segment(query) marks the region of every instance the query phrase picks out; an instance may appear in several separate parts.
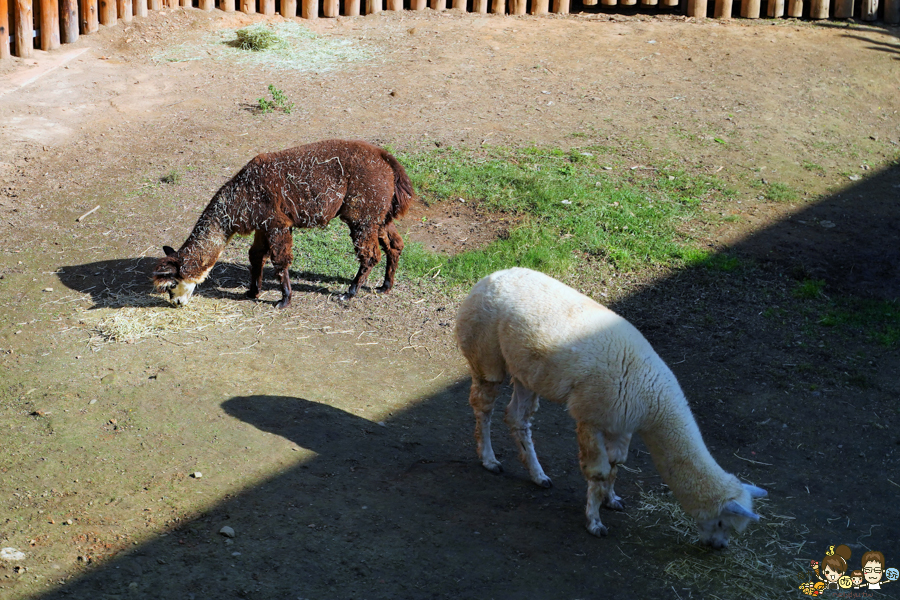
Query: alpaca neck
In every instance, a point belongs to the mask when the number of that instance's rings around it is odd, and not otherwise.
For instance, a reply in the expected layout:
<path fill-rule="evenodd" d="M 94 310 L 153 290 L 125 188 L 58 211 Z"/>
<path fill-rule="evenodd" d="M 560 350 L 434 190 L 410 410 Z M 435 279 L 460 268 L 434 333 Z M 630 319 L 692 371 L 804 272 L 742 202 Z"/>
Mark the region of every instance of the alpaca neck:
<path fill-rule="evenodd" d="M 202 214 L 187 240 L 179 251 L 183 259 L 182 272 L 185 279 L 192 283 L 201 283 L 206 277 L 218 259 L 233 233 L 221 217 L 222 212 L 218 204 L 220 195 L 217 195 Z"/>
<path fill-rule="evenodd" d="M 710 511 L 717 512 L 724 500 L 722 494 L 729 478 L 728 474 L 718 465 L 709 452 L 682 392 L 677 386 L 656 402 L 660 409 L 651 416 L 641 429 L 640 433 L 663 480 L 670 488 L 686 512 L 697 518 L 708 518 Z"/>

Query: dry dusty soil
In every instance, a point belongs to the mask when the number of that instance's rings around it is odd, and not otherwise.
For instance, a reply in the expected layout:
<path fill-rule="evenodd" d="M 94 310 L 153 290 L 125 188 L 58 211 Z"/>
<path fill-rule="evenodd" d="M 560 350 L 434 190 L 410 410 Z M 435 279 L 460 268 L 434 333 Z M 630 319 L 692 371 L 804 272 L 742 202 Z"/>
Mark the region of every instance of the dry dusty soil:
<path fill-rule="evenodd" d="M 692 21 L 675 15 L 584 14 L 542 18 L 406 12 L 312 22 L 324 55 L 285 65 L 249 63 L 222 51 L 224 33 L 252 22 L 251 17 L 177 8 L 105 29 L 57 51 L 0 63 L 0 547 L 16 549 L 0 556 L 0 598 L 497 598 L 735 598 L 799 596 L 810 559 L 822 560 L 830 544 L 849 544 L 855 569 L 864 549 L 881 550 L 892 567 L 900 566 L 900 383 L 895 301 L 900 293 L 900 47 L 898 29 L 842 23 Z M 177 311 L 150 290 L 149 274 L 163 244 L 179 246 L 214 191 L 255 154 L 331 137 L 366 139 L 405 154 L 454 148 L 606 146 L 608 166 L 636 179 L 664 164 L 725 181 L 736 190 L 731 200 L 703 205 L 703 217 L 684 225 L 699 245 L 730 253 L 745 266 L 736 270 L 656 268 L 629 273 L 587 269 L 570 280 L 636 323 L 678 375 L 713 455 L 729 471 L 771 492 L 758 506 L 763 518 L 722 553 L 706 550 L 675 506 L 638 440 L 616 487 L 628 510 L 602 514 L 610 535 L 595 539 L 583 527 L 584 490 L 571 421 L 562 407 L 546 402 L 537 418 L 535 440 L 554 488 L 541 490 L 528 481 L 499 416 L 494 438 L 506 473 L 493 476 L 476 462 L 466 372 L 453 340 L 454 314 L 465 289 L 402 276 L 388 297 L 365 291 L 350 304 L 334 301 L 349 279 L 295 271 L 293 306 L 278 312 L 273 279 L 259 302 L 245 300 L 247 241 L 235 241 L 190 305 Z M 485 244 L 516 223 L 478 211 L 475 199 L 422 202 L 399 226 L 407 239 L 448 254 Z M 823 327 L 820 308 L 838 299 L 883 311 L 845 326 Z M 257 110 L 272 84 L 295 104 L 290 114 Z M 810 280 L 825 282 L 805 295 L 793 291 Z M 871 594 L 896 598 L 898 583 Z"/>

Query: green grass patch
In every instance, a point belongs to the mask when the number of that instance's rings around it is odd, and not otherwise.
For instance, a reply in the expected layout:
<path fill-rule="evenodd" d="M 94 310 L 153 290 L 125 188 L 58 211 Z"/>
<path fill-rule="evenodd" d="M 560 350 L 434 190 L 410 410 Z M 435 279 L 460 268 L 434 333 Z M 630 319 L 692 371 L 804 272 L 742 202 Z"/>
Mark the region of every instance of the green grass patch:
<path fill-rule="evenodd" d="M 356 258 L 348 227 L 338 219 L 334 219 L 326 228 L 296 229 L 293 234 L 294 256 L 292 267 L 296 271 L 313 274 L 325 278 L 336 278 L 351 279 L 355 276 L 359 265 Z"/>
<path fill-rule="evenodd" d="M 788 185 L 778 182 L 774 182 L 766 185 L 764 193 L 766 198 L 767 199 L 774 202 L 796 202 L 799 198 L 799 193 Z"/>
<path fill-rule="evenodd" d="M 804 279 L 792 292 L 793 296 L 800 299 L 812 300 L 823 297 L 824 294 L 825 280 L 820 280 Z"/>
<path fill-rule="evenodd" d="M 891 301 L 851 298 L 841 298 L 834 301 L 826 311 L 819 323 L 824 326 L 831 327 L 847 327 L 863 331 L 867 337 L 884 346 L 893 347 L 900 345 L 900 301 Z"/>
<path fill-rule="evenodd" d="M 498 240 L 484 248 L 453 256 L 436 255 L 413 247 L 404 252 L 402 269 L 405 276 L 440 276 L 457 283 L 468 283 L 501 268 L 524 266 L 559 276 L 575 270 L 586 259 L 604 260 L 619 270 L 631 271 L 652 264 L 681 264 L 692 257 L 689 241 L 677 231 L 680 224 L 695 217 L 702 199 L 727 192 L 718 180 L 690 175 L 677 170 L 638 177 L 630 170 L 622 174 L 605 169 L 596 159 L 606 148 L 580 148 L 567 151 L 552 148 L 530 147 L 514 150 L 497 148 L 474 153 L 451 148 L 400 156 L 420 196 L 428 203 L 463 198 L 482 210 L 519 216 L 519 225 L 512 229 L 506 239 Z"/>

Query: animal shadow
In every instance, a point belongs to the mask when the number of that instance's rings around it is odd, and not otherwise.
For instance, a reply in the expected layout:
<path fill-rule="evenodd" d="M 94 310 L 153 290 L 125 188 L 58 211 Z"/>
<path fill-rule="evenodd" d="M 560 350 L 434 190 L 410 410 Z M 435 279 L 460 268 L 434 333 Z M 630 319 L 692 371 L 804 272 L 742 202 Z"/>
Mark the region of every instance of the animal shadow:
<path fill-rule="evenodd" d="M 139 306 L 170 306 L 164 295 L 153 293 L 151 275 L 158 258 L 143 257 L 130 259 L 116 259 L 61 267 L 57 272 L 60 282 L 70 289 L 90 296 L 95 308 L 119 308 Z M 218 263 L 205 283 L 199 287 L 197 294 L 204 297 L 238 300 L 244 298 L 244 290 L 249 276 L 246 265 L 230 263 Z"/>

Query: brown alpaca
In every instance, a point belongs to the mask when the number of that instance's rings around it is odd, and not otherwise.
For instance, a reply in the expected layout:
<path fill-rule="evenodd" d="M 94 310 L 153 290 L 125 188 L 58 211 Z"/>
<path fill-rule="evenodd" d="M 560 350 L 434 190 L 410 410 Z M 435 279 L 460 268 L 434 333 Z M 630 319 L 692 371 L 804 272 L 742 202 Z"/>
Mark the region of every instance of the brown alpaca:
<path fill-rule="evenodd" d="M 168 291 L 172 304 L 182 305 L 188 302 L 195 287 L 205 279 L 232 236 L 255 234 L 249 253 L 250 285 L 246 296 L 256 299 L 260 293 L 265 260 L 270 259 L 280 278 L 282 297 L 276 306 L 283 309 L 291 303 L 289 268 L 292 262 L 292 228 L 324 227 L 336 216 L 348 225 L 360 267 L 348 290 L 341 298 L 345 300 L 354 297 L 380 259 L 379 243 L 387 255 L 385 280 L 377 291 L 386 293 L 392 288 L 398 261 L 404 245 L 393 221 L 406 213 L 413 197 L 412 185 L 402 165 L 387 151 L 362 141 L 327 140 L 255 157 L 218 191 L 201 215 L 187 240 L 177 252 L 167 246 L 162 247 L 167 257 L 160 260 L 153 274 L 154 288 Z"/>

